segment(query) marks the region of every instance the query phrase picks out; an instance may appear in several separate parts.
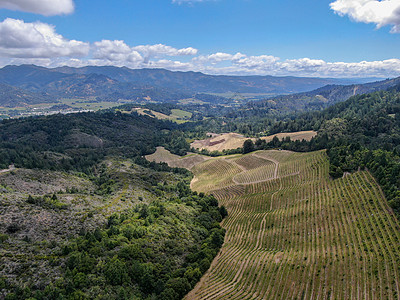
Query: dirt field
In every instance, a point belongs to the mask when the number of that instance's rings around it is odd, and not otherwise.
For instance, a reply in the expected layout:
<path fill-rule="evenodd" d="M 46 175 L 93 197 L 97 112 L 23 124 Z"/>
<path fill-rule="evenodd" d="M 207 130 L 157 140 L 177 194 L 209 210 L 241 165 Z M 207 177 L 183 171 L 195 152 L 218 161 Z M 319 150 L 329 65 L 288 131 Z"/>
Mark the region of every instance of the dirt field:
<path fill-rule="evenodd" d="M 213 136 L 212 137 L 204 140 L 196 140 L 190 145 L 196 149 L 205 149 L 209 151 L 220 151 L 239 148 L 243 146 L 244 141 L 249 139 L 244 136 L 240 134 L 234 133 L 226 133 L 222 134 L 208 134 Z M 284 138 L 289 137 L 293 140 L 305 140 L 309 141 L 313 137 L 317 135 L 317 132 L 313 131 L 301 131 L 303 132 L 286 133 L 282 133 L 260 138 L 263 140 L 270 141 L 276 136 L 280 139 Z M 257 139 L 252 138 L 253 142 Z"/>

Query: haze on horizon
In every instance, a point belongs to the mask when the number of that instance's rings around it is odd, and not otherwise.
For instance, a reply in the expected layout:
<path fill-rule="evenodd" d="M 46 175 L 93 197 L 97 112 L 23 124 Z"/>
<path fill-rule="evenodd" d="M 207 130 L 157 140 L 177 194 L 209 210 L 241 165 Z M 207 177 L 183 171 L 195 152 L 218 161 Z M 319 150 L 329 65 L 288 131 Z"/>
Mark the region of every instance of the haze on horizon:
<path fill-rule="evenodd" d="M 183 0 L 115 1 L 99 0 L 95 2 L 76 0 L 0 0 L 0 67 L 11 64 L 34 64 L 48 67 L 67 66 L 78 67 L 90 65 L 97 66 L 125 66 L 131 68 L 163 68 L 175 71 L 198 71 L 209 74 L 301 76 L 320 77 L 395 77 L 400 76 L 400 59 L 398 55 L 400 44 L 400 0 L 339 0 L 305 1 L 283 0 L 279 1 L 247 0 Z"/>

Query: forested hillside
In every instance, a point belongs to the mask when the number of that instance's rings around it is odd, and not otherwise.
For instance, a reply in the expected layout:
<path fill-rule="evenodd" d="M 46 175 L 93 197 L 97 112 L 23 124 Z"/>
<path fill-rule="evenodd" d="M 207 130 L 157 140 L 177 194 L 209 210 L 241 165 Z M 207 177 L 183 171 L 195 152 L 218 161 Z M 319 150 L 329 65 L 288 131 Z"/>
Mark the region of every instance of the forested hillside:
<path fill-rule="evenodd" d="M 319 132 L 318 136 L 309 143 L 302 142 L 289 143 L 285 146 L 282 142 L 274 141 L 277 147 L 287 147 L 295 150 L 306 151 L 327 148 L 330 161 L 330 174 L 335 178 L 343 175 L 344 173 L 366 168 L 372 172 L 382 187 L 392 207 L 400 214 L 400 182 L 399 178 L 400 170 L 400 85 L 389 90 L 356 96 L 342 103 L 337 104 L 323 111 L 304 114 L 291 121 L 277 123 L 271 128 L 271 133 L 278 132 L 305 130 L 315 130 Z"/>
<path fill-rule="evenodd" d="M 50 102 L 55 101 L 50 95 L 44 92 L 40 93 L 30 92 L 4 83 L 0 83 L 0 106 L 7 107 L 21 107 L 34 104 Z"/>
<path fill-rule="evenodd" d="M 78 173 L 70 173 L 41 170 L 16 169 L 0 174 L 0 298 L 10 300 L 35 299 L 113 299 L 117 300 L 132 299 L 180 299 L 191 290 L 207 269 L 223 243 L 225 231 L 218 225 L 226 214 L 223 208 L 218 208 L 218 202 L 214 197 L 192 192 L 189 188 L 190 174 L 181 170 L 174 171 L 163 164 L 163 172 L 141 167 L 129 160 L 118 158 L 109 158 L 94 166 L 94 173 L 88 177 Z M 149 164 L 154 168 L 161 168 L 155 164 Z"/>
<path fill-rule="evenodd" d="M 176 153 L 183 153 L 190 148 L 178 130 L 178 125 L 172 122 L 159 120 L 146 116 L 141 116 L 135 113 L 128 114 L 112 111 L 103 111 L 96 113 L 85 113 L 66 115 L 58 115 L 9 120 L 3 120 L 0 124 L 0 168 L 7 168 L 9 164 L 14 164 L 18 167 L 55 169 L 62 170 L 75 170 L 88 172 L 93 165 L 108 155 L 113 155 L 133 158 L 154 152 L 156 146 L 163 145 Z"/>
<path fill-rule="evenodd" d="M 314 90 L 296 94 L 274 97 L 261 101 L 250 103 L 247 106 L 254 109 L 275 110 L 283 112 L 287 110 L 291 113 L 298 111 L 320 110 L 328 107 L 336 103 L 344 101 L 352 96 L 364 94 L 388 89 L 395 86 L 400 83 L 400 77 L 392 79 L 362 84 L 350 85 L 328 85 Z"/>
<path fill-rule="evenodd" d="M 224 232 L 218 224 L 227 213 L 212 196 L 194 193 L 189 188 L 191 176 L 186 170 L 172 169 L 166 165 L 147 162 L 141 156 L 154 152 L 156 146 L 163 145 L 177 154 L 185 154 L 190 147 L 175 123 L 133 113 L 129 114 L 111 110 L 102 112 L 27 118 L 1 121 L 0 127 L 0 299 L 149 299 L 181 299 L 197 282 L 208 267 L 224 241 Z"/>

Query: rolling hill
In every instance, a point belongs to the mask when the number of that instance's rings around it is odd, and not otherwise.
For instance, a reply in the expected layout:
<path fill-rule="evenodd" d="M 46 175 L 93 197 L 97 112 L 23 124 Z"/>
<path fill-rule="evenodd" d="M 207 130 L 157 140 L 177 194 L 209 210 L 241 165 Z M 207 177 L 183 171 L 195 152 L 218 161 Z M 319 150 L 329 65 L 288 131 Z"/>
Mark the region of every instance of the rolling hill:
<path fill-rule="evenodd" d="M 397 299 L 399 294 L 399 269 L 400 259 L 397 248 L 400 242 L 400 226 L 375 180 L 368 171 L 361 171 L 336 180 L 329 179 L 329 164 L 325 151 L 305 153 L 271 150 L 213 159 L 199 163 L 191 169 L 195 176 L 190 187 L 196 191 L 212 194 L 227 208 L 229 215 L 221 224 L 227 231 L 224 245 L 207 273 L 185 299 L 351 299 Z"/>

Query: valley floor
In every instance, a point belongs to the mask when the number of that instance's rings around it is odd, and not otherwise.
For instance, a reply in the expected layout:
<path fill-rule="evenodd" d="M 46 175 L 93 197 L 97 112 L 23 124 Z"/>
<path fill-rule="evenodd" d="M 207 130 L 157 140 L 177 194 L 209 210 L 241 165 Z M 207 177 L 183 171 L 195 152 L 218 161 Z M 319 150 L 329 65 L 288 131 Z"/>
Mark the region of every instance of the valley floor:
<path fill-rule="evenodd" d="M 191 169 L 195 176 L 191 189 L 212 194 L 228 209 L 229 215 L 222 224 L 227 231 L 224 245 L 207 273 L 185 299 L 399 299 L 400 227 L 379 187 L 368 171 L 358 172 L 337 180 L 331 180 L 328 175 L 329 163 L 324 151 L 309 153 L 297 153 L 286 151 L 260 151 L 252 154 L 210 159 L 196 165 Z"/>

